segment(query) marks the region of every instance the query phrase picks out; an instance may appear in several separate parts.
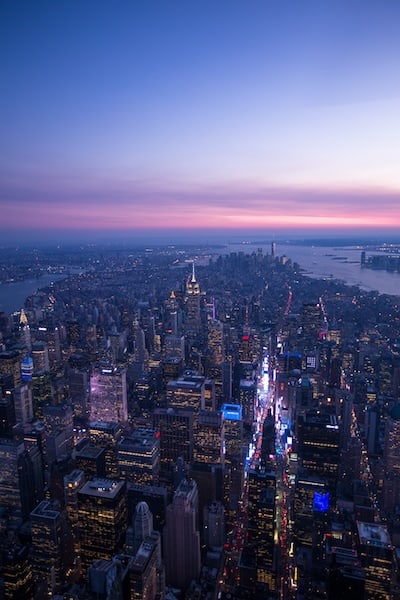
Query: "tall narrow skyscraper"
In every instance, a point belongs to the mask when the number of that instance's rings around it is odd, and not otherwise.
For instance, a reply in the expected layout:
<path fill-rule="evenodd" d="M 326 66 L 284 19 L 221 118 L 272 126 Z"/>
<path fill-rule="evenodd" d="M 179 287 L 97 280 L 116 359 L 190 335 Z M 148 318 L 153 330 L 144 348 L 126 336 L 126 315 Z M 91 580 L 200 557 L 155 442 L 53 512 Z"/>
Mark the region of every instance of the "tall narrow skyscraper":
<path fill-rule="evenodd" d="M 173 502 L 167 507 L 166 524 L 164 531 L 164 541 L 166 576 L 167 583 L 185 591 L 191 581 L 199 576 L 200 570 L 200 537 L 198 529 L 198 495 L 196 481 L 183 479 L 174 495 Z"/>
<path fill-rule="evenodd" d="M 194 261 L 192 267 L 192 275 L 188 279 L 186 287 L 186 312 L 185 331 L 196 334 L 199 333 L 201 321 L 200 316 L 200 286 L 196 279 L 195 272 Z"/>

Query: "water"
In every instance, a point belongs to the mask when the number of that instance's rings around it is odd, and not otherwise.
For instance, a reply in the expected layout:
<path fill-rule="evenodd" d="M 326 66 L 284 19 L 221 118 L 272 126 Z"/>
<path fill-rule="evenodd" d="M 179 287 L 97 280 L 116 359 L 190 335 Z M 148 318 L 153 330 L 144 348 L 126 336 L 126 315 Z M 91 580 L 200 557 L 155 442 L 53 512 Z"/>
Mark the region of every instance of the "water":
<path fill-rule="evenodd" d="M 293 261 L 297 262 L 307 275 L 314 278 L 331 278 L 341 280 L 349 285 L 355 285 L 366 291 L 377 291 L 384 294 L 395 295 L 400 295 L 400 273 L 362 268 L 360 263 L 362 247 L 341 247 L 309 246 L 293 244 L 285 244 L 277 242 L 276 252 L 279 257 L 285 255 Z M 271 252 L 270 245 L 266 248 L 259 244 L 230 244 L 227 248 L 227 252 L 240 251 L 247 253 L 256 252 L 259 247 L 263 247 L 263 252 Z M 366 254 L 379 254 L 374 251 Z"/>
<path fill-rule="evenodd" d="M 12 282 L 0 284 L 0 311 L 10 314 L 23 308 L 26 298 L 39 289 L 48 286 L 54 281 L 66 278 L 66 275 L 58 274 L 46 274 L 39 278 L 28 280 Z"/>

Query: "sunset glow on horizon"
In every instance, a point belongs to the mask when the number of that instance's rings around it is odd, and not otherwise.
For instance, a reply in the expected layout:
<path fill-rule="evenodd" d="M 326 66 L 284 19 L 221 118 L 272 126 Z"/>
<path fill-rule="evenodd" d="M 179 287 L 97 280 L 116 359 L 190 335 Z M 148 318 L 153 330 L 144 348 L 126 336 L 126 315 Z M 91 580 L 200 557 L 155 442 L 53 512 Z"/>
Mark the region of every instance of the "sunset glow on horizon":
<path fill-rule="evenodd" d="M 0 57 L 4 81 L 1 98 L 2 132 L 0 143 L 0 233 L 4 240 L 21 240 L 27 232 L 43 237 L 48 232 L 147 230 L 266 229 L 355 230 L 400 228 L 400 136 L 400 88 L 398 28 L 400 5 L 392 0 L 379 4 L 354 0 L 322 4 L 313 0 L 281 6 L 266 2 L 151 2 L 143 4 L 121 1 L 118 8 L 102 1 L 73 4 L 17 0 L 0 6 L 3 52 Z"/>

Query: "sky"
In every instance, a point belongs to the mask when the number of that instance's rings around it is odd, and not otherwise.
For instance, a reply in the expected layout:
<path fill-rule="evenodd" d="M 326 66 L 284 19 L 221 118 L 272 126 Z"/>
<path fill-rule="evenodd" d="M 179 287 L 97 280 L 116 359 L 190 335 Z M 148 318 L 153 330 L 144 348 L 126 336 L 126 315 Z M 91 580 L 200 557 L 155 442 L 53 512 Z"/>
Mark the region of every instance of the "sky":
<path fill-rule="evenodd" d="M 400 1 L 396 0 L 140 0 L 4 0 L 0 4 L 0 240 L 89 237 L 128 233 L 165 235 L 246 231 L 279 233 L 308 230 L 312 232 L 400 231 Z"/>

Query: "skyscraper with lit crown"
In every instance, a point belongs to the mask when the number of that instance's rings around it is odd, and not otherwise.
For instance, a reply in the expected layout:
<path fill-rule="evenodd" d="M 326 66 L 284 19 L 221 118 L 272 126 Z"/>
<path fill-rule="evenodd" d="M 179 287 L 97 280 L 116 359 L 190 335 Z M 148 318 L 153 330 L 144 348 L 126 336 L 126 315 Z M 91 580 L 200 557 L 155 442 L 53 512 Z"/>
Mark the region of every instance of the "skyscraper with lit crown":
<path fill-rule="evenodd" d="M 200 297 L 201 293 L 199 284 L 196 279 L 194 261 L 192 264 L 192 275 L 188 280 L 186 286 L 186 314 L 185 331 L 193 333 L 199 333 L 201 321 L 200 316 Z"/>

